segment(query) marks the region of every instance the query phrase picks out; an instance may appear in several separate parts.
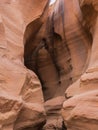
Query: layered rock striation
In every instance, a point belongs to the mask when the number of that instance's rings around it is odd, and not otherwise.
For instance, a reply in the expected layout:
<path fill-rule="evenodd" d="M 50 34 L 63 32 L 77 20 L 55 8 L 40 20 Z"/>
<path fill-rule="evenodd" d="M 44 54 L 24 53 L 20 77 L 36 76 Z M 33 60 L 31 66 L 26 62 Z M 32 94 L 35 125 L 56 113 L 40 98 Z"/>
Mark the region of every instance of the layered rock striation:
<path fill-rule="evenodd" d="M 45 110 L 43 106 L 43 102 L 44 103 L 42 90 L 40 82 L 38 78 L 34 73 L 34 72 L 27 69 L 24 65 L 24 35 L 27 25 L 36 19 L 40 19 L 40 18 L 44 11 L 48 1 L 46 0 L 45 1 L 39 0 L 8 0 L 1 0 L 0 3 L 0 129 L 3 130 L 21 130 L 25 129 L 30 130 L 30 129 L 35 130 L 41 129 L 40 128 L 45 122 Z"/>
<path fill-rule="evenodd" d="M 98 4 L 97 0 L 58 0 L 51 6 L 49 6 L 49 0 L 4 0 L 0 2 L 0 130 L 56 130 L 54 129 L 61 130 L 97 130 L 98 126 L 97 107 L 97 85 L 98 75 L 97 71 L 98 69 L 97 62 L 98 52 L 97 54 L 98 30 Z M 62 109 L 62 117 L 61 114 L 61 107 Z"/>
<path fill-rule="evenodd" d="M 89 28 L 88 29 L 91 34 L 92 38 L 92 44 L 90 56 L 90 60 L 89 60 L 87 69 L 86 70 L 82 75 L 78 81 L 74 83 L 70 86 L 69 87 L 65 93 L 67 98 L 74 97 L 64 102 L 62 112 L 63 118 L 68 130 L 95 130 L 93 129 L 97 130 L 98 129 L 97 120 L 98 120 L 97 115 L 97 51 L 98 33 L 98 1 L 96 0 L 86 1 L 88 0 L 81 0 L 77 3 L 79 4 L 85 23 L 84 21 L 85 28 Z"/>
<path fill-rule="evenodd" d="M 88 65 L 89 57 L 90 57 L 90 53 L 92 41 L 92 37 L 90 33 L 88 28 L 85 28 L 85 25 L 83 25 L 83 21 L 82 14 L 77 14 L 77 11 L 80 11 L 78 3 L 75 4 L 75 2 L 60 0 L 59 2 L 59 0 L 55 3 L 54 8 L 50 8 L 50 13 L 48 13 L 48 17 L 45 21 L 43 25 L 40 25 L 38 19 L 31 23 L 28 27 L 25 33 L 28 35 L 29 30 L 34 27 L 37 26 L 32 32 L 32 34 L 26 39 L 25 44 L 26 42 L 25 49 L 25 65 L 30 69 L 34 71 L 38 76 L 42 84 L 43 91 L 45 100 L 55 97 L 64 95 L 64 92 L 68 86 L 77 80 L 85 71 Z M 70 11 L 70 7 L 74 7 L 72 9 L 74 10 Z M 39 30 L 35 30 L 38 26 Z M 29 40 L 29 45 L 28 43 Z M 52 78 L 51 76 L 52 73 Z"/>

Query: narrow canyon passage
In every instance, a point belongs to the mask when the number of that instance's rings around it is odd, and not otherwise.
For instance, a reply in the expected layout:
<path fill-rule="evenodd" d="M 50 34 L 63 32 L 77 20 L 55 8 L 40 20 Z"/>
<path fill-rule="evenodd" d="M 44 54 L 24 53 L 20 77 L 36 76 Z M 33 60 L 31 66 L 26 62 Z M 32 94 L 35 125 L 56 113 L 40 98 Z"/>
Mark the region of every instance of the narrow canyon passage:
<path fill-rule="evenodd" d="M 53 111 L 57 111 L 56 108 L 52 108 L 51 104 L 49 108 L 48 109 L 49 105 L 50 104 L 57 102 L 57 100 L 61 102 L 61 105 L 58 101 L 58 107 L 59 105 L 58 111 L 60 111 L 62 104 L 63 103 L 66 89 L 77 80 L 78 80 L 85 71 L 88 66 L 88 65 L 92 43 L 92 38 L 91 33 L 90 33 L 88 28 L 85 28 L 86 24 L 85 27 L 79 20 L 74 13 L 70 12 L 67 14 L 69 10 L 68 6 L 73 6 L 71 2 L 67 2 L 62 0 L 59 4 L 59 0 L 56 4 L 56 11 L 55 8 L 47 15 L 49 15 L 45 21 L 46 22 L 42 22 L 41 19 L 37 19 L 29 24 L 28 23 L 27 27 L 25 31 L 24 40 L 25 47 L 24 52 L 24 58 L 25 66 L 29 69 L 33 71 L 38 77 L 42 86 L 43 95 L 44 97 L 47 116 L 47 121 L 46 126 L 44 130 L 48 130 L 47 126 L 50 127 L 49 122 L 51 125 L 51 120 L 55 122 L 56 126 L 58 118 L 60 120 L 59 122 L 63 123 L 63 121 L 60 115 L 61 114 L 55 116 L 53 115 L 58 114 Z M 60 130 L 64 127 L 61 123 L 58 127 L 62 127 Z M 72 17 L 75 20 L 71 21 Z M 64 12 L 63 8 L 67 10 Z M 83 13 L 85 8 L 84 6 L 83 11 Z M 56 122 L 53 120 L 55 118 Z M 85 12 L 84 17 L 86 15 Z M 63 129 L 66 130 L 66 128 Z"/>
<path fill-rule="evenodd" d="M 0 3 L 0 130 L 77 130 L 98 130 L 98 0 L 1 0 Z"/>
<path fill-rule="evenodd" d="M 40 19 L 38 19 L 30 23 L 27 27 L 25 32 L 24 41 L 25 47 L 24 56 L 24 60 L 26 67 L 35 72 L 40 80 L 42 87 L 45 100 L 51 99 L 51 98 L 59 96 L 64 96 L 64 93 L 68 86 L 77 80 L 85 70 L 88 64 L 87 62 L 88 60 L 90 50 L 91 42 L 91 41 L 87 32 L 83 28 L 79 22 L 77 25 L 77 21 L 70 24 L 74 24 L 66 28 L 65 37 L 65 38 L 62 37 L 62 33 L 61 35 L 56 33 L 55 30 L 56 26 L 55 26 L 58 22 L 58 18 L 55 19 L 56 15 L 58 15 L 58 17 L 63 17 L 62 14 L 54 12 L 52 16 L 48 18 L 46 22 L 42 24 Z M 56 13 L 55 15 L 54 17 L 54 13 Z M 63 24 L 62 22 L 62 26 L 64 26 Z M 59 29 L 62 30 L 62 28 Z"/>

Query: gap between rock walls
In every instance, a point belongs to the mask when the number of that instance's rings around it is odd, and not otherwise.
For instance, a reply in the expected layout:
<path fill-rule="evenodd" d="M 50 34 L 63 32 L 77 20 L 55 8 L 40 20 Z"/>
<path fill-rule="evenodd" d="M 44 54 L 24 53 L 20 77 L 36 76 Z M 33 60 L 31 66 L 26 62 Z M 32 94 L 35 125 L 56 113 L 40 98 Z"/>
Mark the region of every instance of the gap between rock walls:
<path fill-rule="evenodd" d="M 66 1 L 63 0 L 60 2 L 57 0 L 57 2 L 51 6 L 49 7 L 48 18 L 47 16 L 44 22 L 42 22 L 44 18 L 37 19 L 28 24 L 27 29 L 26 27 L 24 41 L 25 45 L 24 56 L 25 66 L 34 72 L 38 77 L 42 86 L 42 89 L 45 102 L 45 108 L 47 115 L 46 120 L 47 118 L 47 121 L 43 129 L 44 130 L 52 129 L 55 130 L 65 130 L 67 129 L 63 122 L 63 121 L 62 117 L 60 113 L 62 106 L 63 102 L 66 100 L 65 97 L 65 92 L 68 87 L 81 77 L 81 76 L 85 71 L 88 65 L 89 58 L 90 54 L 90 50 L 92 43 L 92 37 L 90 32 L 87 26 L 82 25 L 79 20 L 80 19 L 76 18 L 76 14 L 68 9 L 67 6 L 66 2 L 68 3 L 68 6 L 72 6 L 72 3 L 69 1 L 64 2 Z M 73 22 L 70 20 L 73 19 Z"/>

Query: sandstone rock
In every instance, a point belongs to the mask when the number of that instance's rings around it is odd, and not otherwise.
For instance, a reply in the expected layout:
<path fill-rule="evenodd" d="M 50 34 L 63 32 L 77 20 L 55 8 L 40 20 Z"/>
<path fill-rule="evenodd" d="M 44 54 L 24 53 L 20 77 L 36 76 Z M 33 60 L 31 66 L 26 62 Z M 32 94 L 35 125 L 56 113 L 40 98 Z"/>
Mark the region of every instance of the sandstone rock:
<path fill-rule="evenodd" d="M 97 130 L 98 128 L 97 100 L 98 66 L 98 8 L 98 0 L 57 0 L 53 6 L 49 7 L 49 0 L 1 0 L 0 3 L 0 130 L 41 130 L 43 126 L 43 130 L 67 130 Z M 63 120 L 61 116 L 61 112 L 62 104 L 63 104 L 62 114 Z M 67 100 L 64 98 L 64 93 L 67 98 L 71 98 Z"/>
<path fill-rule="evenodd" d="M 65 92 L 65 96 L 67 99 L 72 97 L 81 93 L 80 90 L 80 79 L 78 80 L 68 87 L 68 88 Z"/>
<path fill-rule="evenodd" d="M 22 107 L 22 102 L 21 98 L 17 98 L 9 95 L 5 92 L 1 92 L 0 97 L 0 129 L 3 130 L 8 130 L 6 129 L 11 130 L 13 130 L 15 119 L 16 121 L 17 116 L 19 113 Z"/>
<path fill-rule="evenodd" d="M 53 130 L 57 129 L 58 130 L 62 130 L 63 122 L 61 115 L 61 111 L 62 105 L 65 99 L 63 96 L 60 96 L 49 100 L 45 102 L 45 108 L 47 116 L 47 121 L 43 129 L 44 130 Z"/>
<path fill-rule="evenodd" d="M 32 126 L 32 129 L 39 129 L 38 126 L 42 126 L 45 121 L 45 111 L 43 105 L 43 101 L 44 103 L 41 85 L 38 78 L 37 77 L 33 72 L 27 69 L 24 65 L 24 35 L 27 25 L 36 19 L 41 17 L 48 1 L 46 0 L 44 1 L 40 0 L 27 0 L 29 1 L 23 0 L 3 0 L 5 1 L 0 1 L 0 105 L 0 129 L 5 130 L 16 130 L 21 129 L 27 127 Z M 36 123 L 34 123 L 34 118 L 36 118 Z M 30 115 L 31 113 L 31 117 L 27 116 Z M 29 110 L 30 114 L 28 112 Z"/>
<path fill-rule="evenodd" d="M 64 102 L 62 112 L 65 124 L 66 124 L 68 130 L 94 130 L 94 129 L 97 130 L 98 126 L 97 121 L 98 123 L 98 117 L 97 104 L 98 106 L 97 102 L 97 98 L 98 100 L 97 95 L 98 91 L 96 90 L 97 91 L 92 90 L 94 91 L 83 93 L 85 94 L 82 94 L 75 96 L 72 98 Z"/>
<path fill-rule="evenodd" d="M 70 86 L 66 92 L 66 95 L 68 95 L 72 96 L 76 94 L 76 93 L 80 94 L 78 93 L 83 93 L 87 91 L 91 91 L 97 89 L 97 74 L 98 76 L 97 71 L 97 51 L 96 53 L 97 48 L 96 44 L 98 40 L 97 38 L 98 36 L 98 28 L 97 30 L 98 26 L 98 14 L 97 14 L 95 6 L 97 6 L 98 3 L 94 1 L 90 0 L 92 1 L 87 1 L 85 0 L 80 2 L 81 9 L 85 19 L 83 19 L 87 22 L 86 27 L 88 23 L 88 25 L 90 29 L 89 31 L 91 31 L 92 37 L 92 48 L 90 61 L 88 63 L 88 67 L 86 71 L 76 83 L 74 83 L 71 87 Z M 85 14 L 89 11 L 91 11 L 91 15 L 89 16 L 88 16 Z M 92 19 L 94 18 L 94 20 L 90 20 Z M 87 17 L 84 16 L 86 15 Z M 92 8 L 91 6 L 92 4 Z M 82 2 L 84 3 L 81 3 Z M 70 95 L 71 94 L 73 95 Z"/>
<path fill-rule="evenodd" d="M 35 129 L 37 130 L 42 129 L 40 128 L 44 125 L 45 121 L 45 112 L 42 104 L 41 106 L 39 103 L 24 103 L 19 115 L 15 123 L 14 129 L 17 130 L 18 130 L 22 129 L 20 130 L 24 129 L 28 130 L 30 129 L 35 130 Z"/>
<path fill-rule="evenodd" d="M 97 54 L 96 49 L 97 51 L 98 33 L 98 14 L 97 10 L 98 2 L 96 1 L 88 1 L 84 0 L 82 1 L 80 0 L 80 3 L 81 9 L 85 19 L 84 19 L 86 23 L 85 26 L 86 27 L 88 26 L 92 35 L 92 48 L 90 61 L 88 63 L 88 67 L 85 73 L 81 76 L 79 80 L 70 86 L 65 93 L 66 93 L 67 97 L 72 97 L 73 95 L 73 98 L 69 99 L 68 100 L 64 102 L 63 107 L 62 114 L 64 119 L 65 125 L 66 125 L 68 130 L 91 130 L 98 129 L 97 120 L 98 120 L 97 115 L 97 77 L 97 66 L 98 68 Z M 90 15 L 86 15 L 89 14 L 86 12 L 91 11 Z M 93 19 L 94 17 L 94 21 Z M 78 96 L 75 96 L 76 95 Z"/>
<path fill-rule="evenodd" d="M 92 41 L 90 33 L 85 27 L 85 25 L 81 22 L 85 22 L 83 20 L 82 12 L 79 5 L 79 1 L 76 0 L 72 2 L 71 0 L 67 1 L 68 0 L 60 0 L 62 1 L 57 0 L 57 1 L 54 6 L 50 9 L 48 15 L 50 16 L 46 20 L 42 26 L 39 19 L 38 19 L 30 24 L 27 29 L 26 32 L 26 37 L 30 32 L 30 36 L 25 39 L 25 65 L 30 69 L 34 71 L 38 76 L 41 82 L 43 90 L 45 100 L 46 100 L 59 96 L 64 96 L 64 92 L 67 88 L 67 87 L 78 79 L 85 71 L 88 65 L 88 63 L 90 55 L 91 45 Z M 32 29 L 30 28 L 34 28 L 34 32 L 30 30 Z M 72 11 L 70 11 L 70 7 L 72 7 Z M 34 27 L 37 26 L 36 28 Z"/>

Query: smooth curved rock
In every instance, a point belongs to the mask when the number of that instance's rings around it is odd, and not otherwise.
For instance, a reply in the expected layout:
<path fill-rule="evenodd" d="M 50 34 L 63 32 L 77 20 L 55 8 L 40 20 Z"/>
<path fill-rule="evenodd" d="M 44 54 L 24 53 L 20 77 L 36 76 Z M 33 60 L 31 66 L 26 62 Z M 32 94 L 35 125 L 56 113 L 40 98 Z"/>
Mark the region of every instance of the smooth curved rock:
<path fill-rule="evenodd" d="M 98 76 L 97 67 L 97 58 L 98 60 L 97 52 L 98 34 L 98 14 L 97 10 L 98 2 L 95 0 L 96 1 L 91 0 L 91 1 L 84 0 L 80 0 L 80 6 L 85 19 L 85 27 L 89 27 L 89 31 L 91 32 L 92 36 L 92 48 L 91 55 L 87 70 L 86 71 L 76 83 L 72 84 L 73 85 L 69 87 L 66 92 L 65 91 L 67 97 L 73 97 L 64 102 L 63 106 L 62 113 L 64 119 L 65 125 L 66 125 L 68 130 L 77 130 L 75 129 L 82 130 L 93 130 L 98 128 L 97 120 L 98 122 L 97 113 L 97 80 L 98 82 L 97 74 Z M 88 13 L 89 10 L 91 12 L 90 15 L 87 15 Z"/>
<path fill-rule="evenodd" d="M 98 37 L 98 0 L 57 0 L 53 6 L 49 6 L 49 0 L 1 0 L 0 3 L 0 130 L 54 130 L 56 129 L 61 130 L 65 129 L 72 130 L 97 130 L 98 126 L 97 98 L 98 94 L 97 90 L 98 78 Z M 60 111 L 62 107 L 62 118 Z M 66 100 L 64 97 L 65 94 Z"/>
<path fill-rule="evenodd" d="M 24 65 L 24 40 L 23 42 L 24 37 L 24 33 L 27 26 L 30 23 L 36 19 L 41 17 L 48 1 L 47 0 L 43 1 L 35 0 L 27 0 L 3 0 L 5 1 L 0 1 L 0 129 L 5 130 L 16 130 L 26 128 L 30 126 L 31 128 L 35 130 L 35 126 L 37 130 L 39 129 L 38 125 L 42 127 L 42 126 L 45 122 L 45 112 L 43 104 L 44 101 L 43 98 L 42 90 L 40 82 L 36 75 L 31 71 L 27 69 Z M 28 114 L 32 116 L 30 118 Z M 36 118 L 36 121 L 33 120 Z M 30 113 L 27 112 L 29 111 Z"/>
<path fill-rule="evenodd" d="M 97 109 L 98 105 L 97 100 L 98 100 L 97 95 L 98 97 L 98 91 L 96 90 L 94 91 L 93 91 L 82 94 L 75 96 L 72 98 L 64 102 L 62 112 L 65 124 L 66 125 L 68 130 L 94 130 L 94 129 L 97 130 L 98 126 L 97 121 L 98 123 L 98 113 Z"/>

